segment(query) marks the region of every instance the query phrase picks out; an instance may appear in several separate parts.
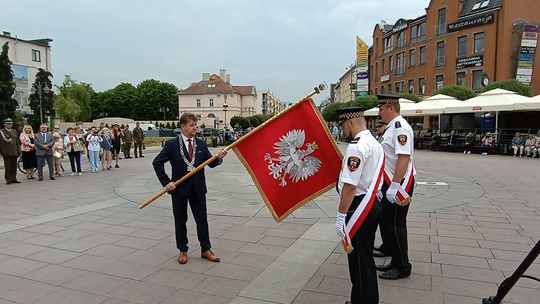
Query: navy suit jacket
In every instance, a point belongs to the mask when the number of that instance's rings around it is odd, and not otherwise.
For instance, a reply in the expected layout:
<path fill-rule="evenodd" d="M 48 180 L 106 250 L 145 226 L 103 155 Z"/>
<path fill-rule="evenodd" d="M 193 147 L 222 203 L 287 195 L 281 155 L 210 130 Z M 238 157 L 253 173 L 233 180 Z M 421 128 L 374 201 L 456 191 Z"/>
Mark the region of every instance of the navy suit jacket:
<path fill-rule="evenodd" d="M 182 158 L 180 152 L 180 142 L 182 138 L 180 134 L 175 138 L 167 141 L 164 147 L 153 161 L 153 166 L 159 180 L 164 188 L 170 181 L 174 182 L 180 179 L 189 172 L 187 170 L 187 165 Z M 205 180 L 204 169 L 202 169 L 181 184 L 177 186 L 175 190 L 171 191 L 170 194 L 189 195 L 189 192 L 194 190 L 199 194 L 206 194 L 207 190 Z M 196 137 L 196 151 L 194 151 L 195 162 L 194 165 L 196 167 L 212 157 L 205 141 Z M 172 176 L 169 178 L 165 171 L 164 164 L 168 162 L 171 164 L 172 170 Z M 208 165 L 212 168 L 220 164 L 223 160 L 217 159 Z M 185 147 L 182 146 L 185 156 L 188 157 L 188 152 Z"/>

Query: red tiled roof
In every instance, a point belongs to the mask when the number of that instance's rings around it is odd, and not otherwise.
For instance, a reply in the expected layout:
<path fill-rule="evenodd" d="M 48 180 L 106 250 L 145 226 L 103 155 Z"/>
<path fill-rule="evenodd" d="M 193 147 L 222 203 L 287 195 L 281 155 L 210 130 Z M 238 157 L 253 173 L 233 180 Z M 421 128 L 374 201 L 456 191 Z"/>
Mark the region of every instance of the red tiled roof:
<path fill-rule="evenodd" d="M 224 81 L 217 75 L 214 74 L 210 76 L 209 80 L 205 81 L 204 80 L 196 83 L 192 83 L 188 88 L 179 91 L 179 95 L 193 95 L 216 94 L 222 94 L 226 93 L 230 94 L 235 93 L 241 95 L 252 95 L 254 90 L 254 86 L 233 86 L 229 84 Z"/>

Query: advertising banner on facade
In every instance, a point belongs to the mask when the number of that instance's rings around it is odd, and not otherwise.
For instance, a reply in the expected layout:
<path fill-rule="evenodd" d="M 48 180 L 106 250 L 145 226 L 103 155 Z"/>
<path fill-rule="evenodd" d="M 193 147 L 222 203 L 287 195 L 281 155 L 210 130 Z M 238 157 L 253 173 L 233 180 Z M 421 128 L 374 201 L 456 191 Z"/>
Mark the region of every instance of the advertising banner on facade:
<path fill-rule="evenodd" d="M 520 52 L 518 59 L 517 66 L 516 80 L 522 83 L 531 85 L 530 84 L 532 80 L 532 75 L 534 68 L 534 61 L 538 39 L 539 25 L 525 25 L 524 30 L 522 36 Z"/>
<path fill-rule="evenodd" d="M 369 72 L 368 65 L 369 67 L 368 54 L 368 45 L 364 42 L 357 36 L 356 39 L 356 67 L 357 77 L 356 96 L 364 96 L 369 95 L 369 84 L 366 88 L 365 83 L 366 83 L 365 79 L 369 83 Z"/>
<path fill-rule="evenodd" d="M 479 56 L 474 56 L 462 58 L 457 58 L 456 61 L 456 69 L 466 68 L 469 67 L 475 67 L 482 66 L 483 64 L 483 55 L 477 55 Z"/>

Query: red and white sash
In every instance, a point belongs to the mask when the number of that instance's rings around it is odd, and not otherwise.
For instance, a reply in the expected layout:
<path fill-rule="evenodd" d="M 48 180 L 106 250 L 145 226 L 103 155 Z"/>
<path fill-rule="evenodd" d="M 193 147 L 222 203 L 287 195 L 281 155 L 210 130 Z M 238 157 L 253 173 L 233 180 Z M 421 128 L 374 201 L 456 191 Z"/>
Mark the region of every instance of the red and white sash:
<path fill-rule="evenodd" d="M 411 187 L 413 182 L 413 178 L 415 174 L 414 164 L 411 160 L 411 164 L 406 172 L 403 183 L 401 183 L 401 186 L 396 195 L 397 203 L 402 206 L 407 205 L 412 201 L 408 193 Z M 392 182 L 391 175 L 385 167 L 384 174 L 384 181 L 386 185 L 390 186 Z"/>
<path fill-rule="evenodd" d="M 370 184 L 366 194 L 360 203 L 351 217 L 349 221 L 344 227 L 344 232 L 345 236 L 342 242 L 344 248 L 347 253 L 350 253 L 353 249 L 351 245 L 351 239 L 356 233 L 363 223 L 371 210 L 371 208 L 376 198 L 376 195 L 383 181 L 383 175 L 385 163 L 385 158 L 384 153 L 381 153 L 373 178 Z"/>

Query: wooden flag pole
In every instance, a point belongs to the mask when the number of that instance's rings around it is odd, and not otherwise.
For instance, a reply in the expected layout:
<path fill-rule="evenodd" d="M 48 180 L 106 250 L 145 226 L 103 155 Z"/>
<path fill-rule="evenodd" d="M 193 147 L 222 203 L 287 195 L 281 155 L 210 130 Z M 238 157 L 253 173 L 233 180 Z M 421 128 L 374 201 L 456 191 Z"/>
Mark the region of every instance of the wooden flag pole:
<path fill-rule="evenodd" d="M 272 117 L 248 133 L 229 145 L 222 150 L 228 151 L 238 144 L 264 127 L 272 121 L 283 115 L 288 112 L 295 107 L 302 101 L 311 97 L 319 93 L 326 88 L 326 83 L 321 83 L 310 92 L 306 96 L 299 100 L 293 105 L 276 115 Z M 218 158 L 216 154 L 209 159 L 184 176 L 180 179 L 174 182 L 174 184 L 176 187 L 182 183 L 190 177 Z M 142 204 L 137 208 L 141 209 L 145 207 L 151 203 L 156 200 L 164 194 L 168 192 L 165 187 L 162 190 Z"/>

